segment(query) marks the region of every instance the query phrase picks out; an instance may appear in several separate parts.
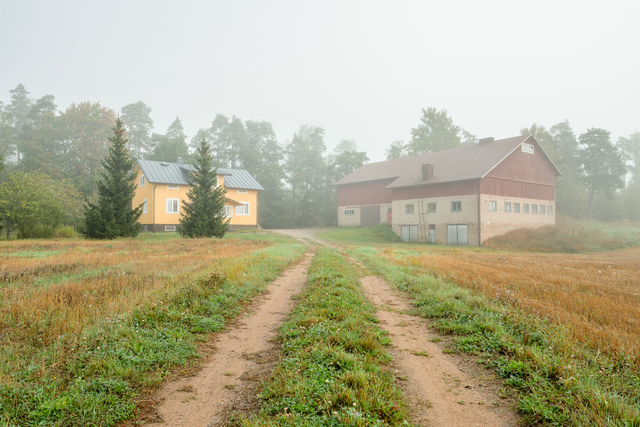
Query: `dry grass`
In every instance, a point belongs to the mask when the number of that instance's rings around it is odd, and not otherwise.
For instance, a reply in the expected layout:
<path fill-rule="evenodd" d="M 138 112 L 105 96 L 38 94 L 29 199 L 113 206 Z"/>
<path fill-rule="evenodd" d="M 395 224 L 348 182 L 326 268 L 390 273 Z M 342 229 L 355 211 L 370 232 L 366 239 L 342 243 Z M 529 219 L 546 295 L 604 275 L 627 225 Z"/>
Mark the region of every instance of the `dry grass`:
<path fill-rule="evenodd" d="M 612 355 L 623 354 L 640 364 L 640 321 L 638 309 L 640 305 L 640 247 L 604 253 L 575 255 L 551 254 L 523 254 L 472 252 L 435 248 L 436 256 L 432 253 L 417 256 L 397 257 L 393 249 L 386 249 L 383 253 L 386 258 L 397 264 L 419 268 L 463 286 L 482 292 L 488 296 L 517 304 L 525 310 L 568 328 L 572 336 L 579 341 L 586 343 L 601 351 Z"/>
<path fill-rule="evenodd" d="M 63 335 L 71 334 L 79 337 L 83 329 L 97 319 L 114 318 L 128 312 L 159 295 L 170 293 L 175 288 L 210 270 L 217 270 L 231 278 L 241 273 L 244 267 L 232 260 L 265 246 L 264 242 L 202 239 L 198 240 L 172 240 L 159 243 L 149 243 L 136 241 L 94 242 L 47 242 L 43 243 L 5 242 L 0 247 L 0 336 L 15 343 L 20 342 L 31 346 L 42 347 L 50 345 Z M 229 262 L 219 263 L 223 258 Z"/>

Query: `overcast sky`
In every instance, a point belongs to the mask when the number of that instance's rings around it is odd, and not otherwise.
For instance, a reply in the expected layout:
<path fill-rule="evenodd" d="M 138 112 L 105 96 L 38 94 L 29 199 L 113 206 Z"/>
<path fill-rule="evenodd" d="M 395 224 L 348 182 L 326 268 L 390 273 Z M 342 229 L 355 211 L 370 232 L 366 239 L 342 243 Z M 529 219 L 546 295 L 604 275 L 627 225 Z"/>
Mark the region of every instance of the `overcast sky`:
<path fill-rule="evenodd" d="M 325 141 L 330 150 L 342 139 L 354 139 L 373 161 L 384 160 L 384 150 L 393 140 L 409 140 L 411 127 L 418 126 L 422 108 L 446 109 L 456 124 L 480 137 L 502 138 L 517 135 L 520 129 L 534 122 L 549 127 L 568 118 L 577 135 L 594 126 L 611 131 L 613 140 L 640 130 L 640 1 L 513 1 L 343 1 L 83 0 L 0 0 L 0 101 L 9 102 L 9 91 L 21 82 L 35 99 L 52 93 L 62 111 L 72 102 L 93 101 L 120 111 L 123 106 L 141 100 L 151 107 L 156 132 L 162 133 L 178 115 L 190 139 L 200 127 L 208 127 L 217 113 L 273 123 L 279 142 L 288 142 L 301 123 L 325 128 Z"/>

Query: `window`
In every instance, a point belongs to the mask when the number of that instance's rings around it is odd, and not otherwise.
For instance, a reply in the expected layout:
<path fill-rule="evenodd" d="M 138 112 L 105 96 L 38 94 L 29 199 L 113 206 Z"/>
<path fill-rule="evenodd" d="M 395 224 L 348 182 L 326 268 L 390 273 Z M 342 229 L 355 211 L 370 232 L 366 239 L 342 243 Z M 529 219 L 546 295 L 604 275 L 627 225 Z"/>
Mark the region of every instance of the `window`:
<path fill-rule="evenodd" d="M 392 207 L 388 207 L 387 210 L 387 212 L 392 212 Z"/>
<path fill-rule="evenodd" d="M 179 189 L 179 186 L 177 185 L 167 185 L 167 188 L 170 189 Z"/>
<path fill-rule="evenodd" d="M 249 215 L 250 209 L 250 204 L 248 203 L 242 203 L 242 206 L 236 206 L 236 215 Z"/>
<path fill-rule="evenodd" d="M 532 204 L 531 207 L 531 213 L 533 214 L 537 214 L 538 212 L 538 205 L 536 204 Z"/>
<path fill-rule="evenodd" d="M 489 201 L 489 211 L 494 212 L 498 211 L 497 210 L 497 201 Z"/>
<path fill-rule="evenodd" d="M 232 217 L 233 215 L 233 207 L 231 206 L 224 206 L 224 216 L 227 217 Z"/>
<path fill-rule="evenodd" d="M 144 175 L 140 176 L 140 187 L 145 186 L 146 180 Z"/>
<path fill-rule="evenodd" d="M 454 201 L 452 202 L 451 203 L 451 211 L 454 212 L 460 212 L 461 210 L 461 201 Z"/>
<path fill-rule="evenodd" d="M 165 226 L 165 231 L 170 232 L 175 232 L 176 230 L 176 226 Z"/>
<path fill-rule="evenodd" d="M 513 212 L 516 213 L 520 213 L 520 203 L 514 203 L 513 206 Z"/>
<path fill-rule="evenodd" d="M 247 190 L 246 189 L 244 190 L 240 190 L 239 188 L 238 193 L 241 194 L 247 194 Z"/>
<path fill-rule="evenodd" d="M 167 200 L 166 209 L 166 213 L 179 213 L 179 199 L 165 199 Z"/>
<path fill-rule="evenodd" d="M 147 214 L 148 212 L 148 199 L 144 199 L 143 206 L 143 214 Z"/>
<path fill-rule="evenodd" d="M 427 203 L 427 212 L 430 213 L 436 213 L 436 203 Z"/>
<path fill-rule="evenodd" d="M 351 215 L 355 215 L 355 210 L 353 209 L 345 209 L 344 211 L 344 215 L 347 216 Z"/>
<path fill-rule="evenodd" d="M 523 206 L 523 213 L 528 214 L 529 212 L 529 205 L 528 203 L 524 203 Z"/>
<path fill-rule="evenodd" d="M 547 214 L 549 215 L 553 215 L 553 206 L 551 205 L 549 205 L 547 210 Z"/>
<path fill-rule="evenodd" d="M 546 215 L 546 205 L 540 205 L 540 214 L 544 215 L 545 213 Z"/>
<path fill-rule="evenodd" d="M 405 213 L 408 214 L 414 214 L 414 204 L 409 204 L 405 205 Z"/>
<path fill-rule="evenodd" d="M 527 144 L 523 143 L 522 146 L 522 152 L 530 154 L 534 154 L 534 146 L 530 144 Z"/>
<path fill-rule="evenodd" d="M 504 212 L 511 212 L 511 202 L 504 202 Z"/>

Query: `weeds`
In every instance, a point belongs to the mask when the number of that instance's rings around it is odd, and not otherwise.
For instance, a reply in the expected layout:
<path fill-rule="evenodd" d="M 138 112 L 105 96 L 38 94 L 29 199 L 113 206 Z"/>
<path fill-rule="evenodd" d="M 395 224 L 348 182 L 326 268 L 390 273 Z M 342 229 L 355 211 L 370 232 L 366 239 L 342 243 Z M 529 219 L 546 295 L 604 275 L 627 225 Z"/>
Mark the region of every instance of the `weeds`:
<path fill-rule="evenodd" d="M 237 316 L 244 304 L 256 295 L 288 265 L 300 256 L 304 248 L 284 239 L 262 239 L 243 236 L 243 240 L 183 240 L 163 238 L 144 240 L 130 239 L 111 242 L 6 242 L 0 248 L 5 255 L 42 251 L 55 252 L 46 257 L 0 256 L 4 283 L 0 283 L 0 384 L 0 425 L 108 426 L 133 416 L 136 406 L 136 400 L 143 389 L 157 387 L 174 366 L 195 363 L 197 358 L 197 342 L 206 334 L 220 330 L 230 318 Z"/>
<path fill-rule="evenodd" d="M 379 251 L 368 247 L 352 249 L 351 253 L 370 268 L 410 296 L 418 314 L 428 319 L 441 332 L 455 337 L 452 349 L 458 352 L 475 354 L 511 387 L 519 392 L 519 409 L 524 416 L 524 422 L 529 425 L 586 426 L 640 426 L 640 377 L 632 359 L 621 354 L 603 354 L 577 342 L 565 327 L 525 313 L 520 304 L 509 303 L 503 298 L 492 298 L 455 285 L 448 280 L 456 280 L 461 274 L 460 270 L 448 270 L 445 276 L 441 268 L 436 276 L 430 273 L 432 267 L 427 267 L 422 259 L 408 261 L 406 256 L 393 257 L 390 249 Z"/>

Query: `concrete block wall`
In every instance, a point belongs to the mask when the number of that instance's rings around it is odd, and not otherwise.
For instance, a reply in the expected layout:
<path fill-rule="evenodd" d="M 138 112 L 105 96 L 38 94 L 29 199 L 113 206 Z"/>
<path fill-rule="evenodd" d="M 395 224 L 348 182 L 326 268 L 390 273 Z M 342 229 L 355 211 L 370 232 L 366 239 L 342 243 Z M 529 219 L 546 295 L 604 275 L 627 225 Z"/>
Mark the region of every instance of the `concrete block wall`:
<path fill-rule="evenodd" d="M 550 225 L 555 225 L 556 221 L 556 216 L 555 201 L 485 195 L 481 195 L 481 232 L 483 242 L 492 237 L 504 234 L 515 229 L 522 228 L 537 228 Z M 498 209 L 494 212 L 490 210 L 490 201 L 496 201 Z M 511 212 L 505 212 L 504 209 L 505 202 L 511 202 Z M 532 214 L 531 204 L 538 204 L 538 214 Z M 520 203 L 520 212 L 515 214 L 514 210 L 514 203 Z M 525 203 L 529 204 L 529 213 L 523 213 L 523 206 Z M 540 214 L 540 205 L 545 205 L 545 214 Z M 553 213 L 549 216 L 548 209 L 550 205 L 553 209 Z"/>

